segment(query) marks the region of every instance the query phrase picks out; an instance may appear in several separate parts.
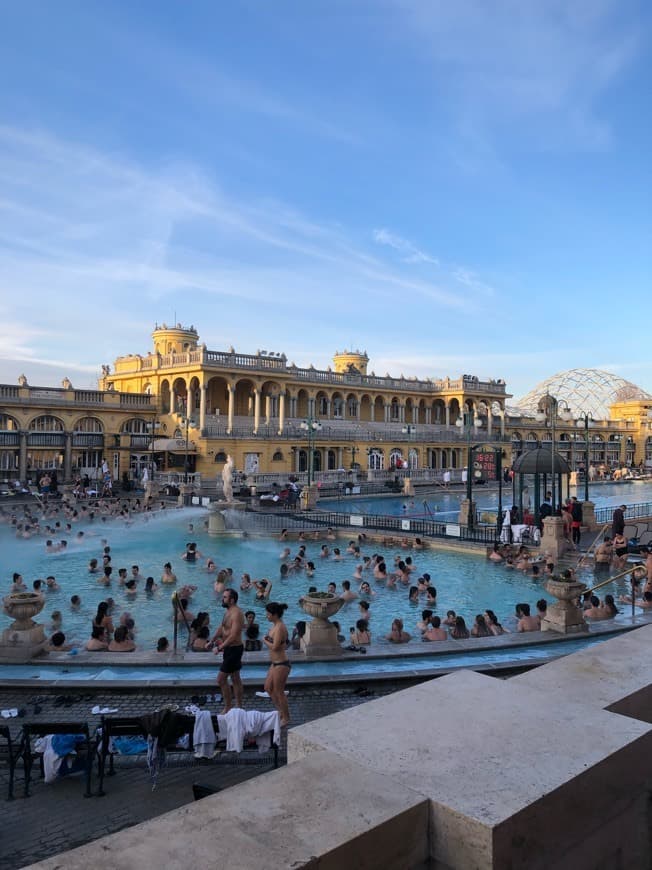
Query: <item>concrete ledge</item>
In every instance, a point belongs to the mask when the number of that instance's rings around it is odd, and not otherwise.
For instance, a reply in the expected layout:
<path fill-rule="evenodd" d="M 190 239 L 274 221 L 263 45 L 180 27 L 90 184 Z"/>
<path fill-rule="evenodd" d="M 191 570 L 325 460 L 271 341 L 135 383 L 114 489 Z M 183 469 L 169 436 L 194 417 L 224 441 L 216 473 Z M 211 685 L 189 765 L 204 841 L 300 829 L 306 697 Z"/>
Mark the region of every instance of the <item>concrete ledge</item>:
<path fill-rule="evenodd" d="M 40 870 L 84 870 L 99 863 L 115 870 L 142 868 L 218 867 L 228 870 L 277 870 L 284 867 L 335 870 L 350 866 L 364 870 L 381 867 L 387 870 L 405 870 L 425 864 L 428 854 L 428 802 L 421 794 L 329 752 L 317 752 L 300 765 L 289 765 L 175 811 L 31 866 Z"/>

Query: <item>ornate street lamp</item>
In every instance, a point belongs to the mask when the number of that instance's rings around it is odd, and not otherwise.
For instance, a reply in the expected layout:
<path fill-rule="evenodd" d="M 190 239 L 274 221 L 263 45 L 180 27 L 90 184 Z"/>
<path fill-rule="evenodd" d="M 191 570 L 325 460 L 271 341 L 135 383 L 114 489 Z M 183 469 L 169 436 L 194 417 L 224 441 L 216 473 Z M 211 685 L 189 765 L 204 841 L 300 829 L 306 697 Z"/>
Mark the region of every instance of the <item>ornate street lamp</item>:
<path fill-rule="evenodd" d="M 300 428 L 307 433 L 308 449 L 308 461 L 307 465 L 308 479 L 308 486 L 312 484 L 313 470 L 314 445 L 316 434 L 322 427 L 319 420 L 310 417 L 303 420 L 300 424 Z"/>
<path fill-rule="evenodd" d="M 454 424 L 462 431 L 466 426 L 467 450 L 467 481 L 466 481 L 468 508 L 468 528 L 473 530 L 474 524 L 474 514 L 472 498 L 473 456 L 473 448 L 471 442 L 473 430 L 473 418 L 472 411 L 463 411 Z"/>
<path fill-rule="evenodd" d="M 184 474 L 184 483 L 188 483 L 189 454 L 189 426 L 196 427 L 196 421 L 190 417 L 182 417 L 181 420 L 182 424 L 185 424 L 185 451 Z"/>
<path fill-rule="evenodd" d="M 162 424 L 157 420 L 153 420 L 146 424 L 151 436 L 150 447 L 150 462 L 151 478 L 152 484 L 154 483 L 155 473 L 155 443 L 157 431 L 162 428 Z"/>
<path fill-rule="evenodd" d="M 590 455 L 589 429 L 590 423 L 594 421 L 594 419 L 591 412 L 583 412 L 577 419 L 577 427 L 584 427 L 585 433 L 585 448 L 586 452 L 585 465 L 584 496 L 584 500 L 585 502 L 589 501 L 589 477 Z"/>
<path fill-rule="evenodd" d="M 555 472 L 556 436 L 556 423 L 557 417 L 564 421 L 568 421 L 572 419 L 572 414 L 565 400 L 559 400 L 548 393 L 540 399 L 539 406 L 539 410 L 536 415 L 537 422 L 544 423 L 546 427 L 550 424 L 552 437 L 551 448 L 551 462 L 552 484 L 551 489 L 553 514 L 557 513 Z"/>

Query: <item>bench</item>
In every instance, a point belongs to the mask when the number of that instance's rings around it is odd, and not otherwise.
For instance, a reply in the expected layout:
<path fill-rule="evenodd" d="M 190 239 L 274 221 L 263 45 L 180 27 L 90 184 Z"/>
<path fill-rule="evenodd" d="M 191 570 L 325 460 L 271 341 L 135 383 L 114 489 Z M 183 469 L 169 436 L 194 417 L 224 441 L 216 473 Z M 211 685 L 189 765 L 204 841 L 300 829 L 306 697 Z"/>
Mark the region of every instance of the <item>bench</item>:
<path fill-rule="evenodd" d="M 29 789 L 31 778 L 31 772 L 35 755 L 39 756 L 42 777 L 44 775 L 43 754 L 35 751 L 31 740 L 56 735 L 78 735 L 83 738 L 77 745 L 77 749 L 82 749 L 85 753 L 85 757 L 80 759 L 82 766 L 76 769 L 83 769 L 85 774 L 84 778 L 85 786 L 84 797 L 92 797 L 91 777 L 95 748 L 94 743 L 91 739 L 88 724 L 75 722 L 41 722 L 23 725 L 25 784 L 25 797 L 29 797 Z"/>
<path fill-rule="evenodd" d="M 114 756 L 119 753 L 111 752 L 113 739 L 125 737 L 140 737 L 147 739 L 148 734 L 140 717 L 113 717 L 103 716 L 101 724 L 101 730 L 97 743 L 99 785 L 97 795 L 104 796 L 104 777 L 115 775 Z M 256 739 L 245 739 L 243 750 L 247 757 L 241 757 L 238 752 L 226 752 L 226 736 L 219 733 L 217 714 L 211 714 L 211 719 L 216 736 L 216 755 L 211 759 L 201 759 L 213 763 L 228 763 L 233 764 L 271 762 L 276 770 L 279 765 L 279 746 L 272 740 L 269 753 L 260 753 Z M 178 753 L 183 755 L 194 754 L 193 734 L 194 724 L 187 733 L 188 743 L 180 746 L 176 740 L 162 747 L 166 753 Z M 148 751 L 144 749 L 129 755 L 145 755 Z M 153 788 L 156 783 L 156 773 L 152 775 Z M 108 757 L 108 771 L 106 763 Z"/>
<path fill-rule="evenodd" d="M 17 740 L 13 740 L 8 726 L 0 725 L 0 765 L 6 766 L 9 771 L 8 796 L 6 800 L 13 800 L 14 796 L 13 792 L 15 773 L 18 760 L 23 754 L 24 742 L 24 736 L 22 730 Z"/>

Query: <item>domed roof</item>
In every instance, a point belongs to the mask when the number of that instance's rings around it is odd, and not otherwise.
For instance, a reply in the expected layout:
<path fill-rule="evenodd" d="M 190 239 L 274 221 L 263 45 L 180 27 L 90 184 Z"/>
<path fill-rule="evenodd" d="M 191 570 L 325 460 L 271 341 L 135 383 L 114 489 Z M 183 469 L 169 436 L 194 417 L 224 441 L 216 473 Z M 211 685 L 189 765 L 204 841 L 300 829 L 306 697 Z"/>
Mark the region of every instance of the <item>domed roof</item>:
<path fill-rule="evenodd" d="M 535 448 L 535 449 L 527 451 L 516 458 L 512 466 L 514 473 L 525 474 L 550 474 L 553 460 L 553 455 L 551 450 L 546 448 Z M 564 458 L 560 456 L 558 452 L 555 452 L 554 459 L 554 469 L 556 473 L 570 474 L 570 467 Z"/>
<path fill-rule="evenodd" d="M 517 410 L 523 411 L 527 415 L 536 413 L 539 400 L 547 394 L 554 396 L 557 400 L 566 402 L 576 418 L 583 413 L 590 413 L 595 420 L 604 420 L 609 418 L 609 405 L 618 402 L 639 399 L 652 399 L 651 395 L 636 385 L 614 374 L 596 369 L 574 369 L 556 374 L 540 383 L 526 395 L 516 402 Z"/>

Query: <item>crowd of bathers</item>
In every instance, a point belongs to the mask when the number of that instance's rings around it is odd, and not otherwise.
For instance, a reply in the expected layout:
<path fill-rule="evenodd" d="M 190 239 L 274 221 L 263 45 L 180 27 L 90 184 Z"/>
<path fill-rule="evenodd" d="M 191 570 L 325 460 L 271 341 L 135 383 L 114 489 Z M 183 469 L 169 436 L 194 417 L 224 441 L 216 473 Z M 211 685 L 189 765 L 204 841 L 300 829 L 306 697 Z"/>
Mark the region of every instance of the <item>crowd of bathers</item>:
<path fill-rule="evenodd" d="M 298 573 L 310 581 L 321 563 L 348 560 L 355 564 L 350 579 L 329 583 L 325 591 L 338 597 L 358 611 L 347 634 L 343 634 L 336 620 L 339 641 L 347 648 L 366 648 L 373 640 L 398 644 L 420 638 L 426 642 L 497 636 L 510 631 L 538 631 L 548 603 L 542 597 L 534 606 L 522 601 L 502 623 L 489 607 L 469 620 L 450 609 L 443 618 L 436 613 L 437 590 L 429 573 L 419 571 L 415 565 L 416 553 L 426 547 L 422 539 L 405 537 L 387 542 L 403 551 L 386 555 L 381 551 L 365 554 L 371 543 L 363 532 L 345 545 L 330 529 L 291 534 L 296 547 L 289 546 L 290 534 L 284 528 L 279 537 L 284 546 L 279 559 L 279 581 Z M 136 648 L 137 629 L 132 611 L 126 610 L 118 614 L 109 590 L 116 581 L 129 606 L 141 590 L 147 598 L 155 595 L 161 584 L 175 588 L 174 604 L 181 629 L 187 629 L 188 648 L 198 652 L 210 650 L 210 614 L 206 611 L 193 612 L 192 597 L 198 587 L 188 584 L 177 589 L 177 578 L 169 561 L 164 564 L 158 583 L 153 576 L 142 576 L 138 565 L 113 570 L 110 545 L 102 538 L 102 552 L 89 560 L 88 570 L 108 592 L 91 620 L 90 636 L 82 643 L 86 651 L 130 651 Z M 165 502 L 158 503 L 109 499 L 81 505 L 65 503 L 24 506 L 21 515 L 0 509 L 0 520 L 15 529 L 16 538 L 43 537 L 46 552 L 65 552 L 69 542 L 83 541 L 85 532 L 74 530 L 74 523 L 131 522 L 135 514 L 144 514 L 146 520 L 154 509 L 166 510 Z M 382 588 L 404 590 L 411 605 L 422 605 L 421 616 L 411 631 L 406 631 L 403 620 L 397 616 L 384 631 L 372 631 L 372 602 Z M 495 544 L 488 559 L 543 580 L 554 575 L 555 564 L 544 554 L 533 555 L 525 546 Z M 202 562 L 205 573 L 215 576 L 213 587 L 216 596 L 238 583 L 231 568 L 219 568 L 214 558 L 205 558 L 195 542 L 188 542 L 181 558 L 188 563 Z M 240 592 L 258 602 L 269 602 L 274 583 L 267 577 L 253 580 L 249 573 L 242 573 L 239 585 Z M 608 594 L 603 601 L 590 593 L 583 603 L 588 619 L 608 619 L 618 613 L 613 597 Z M 54 610 L 50 617 L 50 649 L 61 651 L 71 648 L 64 633 L 62 611 Z M 248 610 L 243 642 L 248 651 L 261 650 L 254 610 Z M 33 581 L 33 591 L 47 593 L 60 588 L 54 575 Z M 636 594 L 636 605 L 652 608 L 652 583 L 649 579 Z M 291 644 L 299 650 L 306 623 L 299 620 L 293 628 Z M 14 574 L 10 591 L 15 592 L 27 589 L 20 575 Z M 156 644 L 157 651 L 164 652 L 170 647 L 168 638 L 161 635 Z M 82 604 L 79 594 L 70 598 L 70 610 L 80 611 Z M 652 578 L 652 557 L 650 553 L 647 575 Z M 316 586 L 307 584 L 307 593 L 318 591 Z M 572 569 L 566 569 L 567 579 L 572 579 Z"/>

